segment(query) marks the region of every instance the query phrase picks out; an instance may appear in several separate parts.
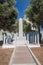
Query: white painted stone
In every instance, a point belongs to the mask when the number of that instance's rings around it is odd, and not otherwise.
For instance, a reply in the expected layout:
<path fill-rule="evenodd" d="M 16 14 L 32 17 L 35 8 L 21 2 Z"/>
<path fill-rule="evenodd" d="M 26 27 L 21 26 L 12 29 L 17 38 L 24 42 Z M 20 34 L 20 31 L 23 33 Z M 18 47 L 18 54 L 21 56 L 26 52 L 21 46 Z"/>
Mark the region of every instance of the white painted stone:
<path fill-rule="evenodd" d="M 16 45 L 25 45 L 26 43 L 26 38 L 27 37 L 23 36 L 23 19 L 21 17 L 19 20 L 19 37 L 17 37 L 16 41 Z"/>
<path fill-rule="evenodd" d="M 23 21 L 21 17 L 19 20 L 19 37 L 23 37 Z"/>

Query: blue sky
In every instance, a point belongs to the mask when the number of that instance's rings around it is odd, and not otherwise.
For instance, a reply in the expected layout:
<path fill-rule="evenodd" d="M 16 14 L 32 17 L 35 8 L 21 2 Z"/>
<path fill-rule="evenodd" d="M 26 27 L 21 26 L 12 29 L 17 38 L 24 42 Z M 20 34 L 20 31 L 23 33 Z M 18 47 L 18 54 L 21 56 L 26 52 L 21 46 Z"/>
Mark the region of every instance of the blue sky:
<path fill-rule="evenodd" d="M 18 18 L 23 18 L 24 14 L 24 11 L 27 7 L 28 6 L 30 5 L 30 0 L 16 0 L 16 4 L 15 7 L 17 8 L 19 13 L 18 14 Z"/>
<path fill-rule="evenodd" d="M 30 5 L 30 0 L 14 0 L 16 1 L 16 5 L 15 6 L 17 9 L 19 13 L 18 14 L 18 18 L 23 18 L 24 14 L 24 11 L 27 7 L 28 6 Z M 7 0 L 2 0 L 5 1 Z"/>

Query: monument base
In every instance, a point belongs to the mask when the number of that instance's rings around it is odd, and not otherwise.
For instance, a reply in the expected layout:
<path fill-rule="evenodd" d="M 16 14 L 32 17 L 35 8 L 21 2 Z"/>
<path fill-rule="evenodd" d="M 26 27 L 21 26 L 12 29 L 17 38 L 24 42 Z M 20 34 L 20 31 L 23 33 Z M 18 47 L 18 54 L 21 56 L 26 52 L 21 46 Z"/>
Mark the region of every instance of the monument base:
<path fill-rule="evenodd" d="M 26 45 L 26 37 L 17 37 L 16 45 Z"/>

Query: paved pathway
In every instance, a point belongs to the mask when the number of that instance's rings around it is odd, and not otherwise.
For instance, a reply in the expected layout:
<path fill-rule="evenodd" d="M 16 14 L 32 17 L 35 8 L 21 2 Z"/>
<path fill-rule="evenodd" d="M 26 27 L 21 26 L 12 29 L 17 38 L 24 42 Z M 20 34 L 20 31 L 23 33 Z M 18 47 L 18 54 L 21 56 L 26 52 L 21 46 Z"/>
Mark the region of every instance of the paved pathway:
<path fill-rule="evenodd" d="M 36 64 L 29 51 L 29 49 L 25 46 L 18 46 L 15 48 L 15 52 L 12 60 L 12 64 L 10 65 L 36 65 Z"/>

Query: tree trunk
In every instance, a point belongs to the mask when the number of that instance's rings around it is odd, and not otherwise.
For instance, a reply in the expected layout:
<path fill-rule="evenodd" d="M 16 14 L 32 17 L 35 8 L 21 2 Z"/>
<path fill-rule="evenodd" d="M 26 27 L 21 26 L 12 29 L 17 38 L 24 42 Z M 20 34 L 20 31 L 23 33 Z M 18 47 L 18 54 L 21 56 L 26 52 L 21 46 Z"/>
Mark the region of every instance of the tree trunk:
<path fill-rule="evenodd" d="M 40 25 L 38 27 L 39 37 L 39 41 L 41 44 L 41 36 L 40 29 Z"/>

